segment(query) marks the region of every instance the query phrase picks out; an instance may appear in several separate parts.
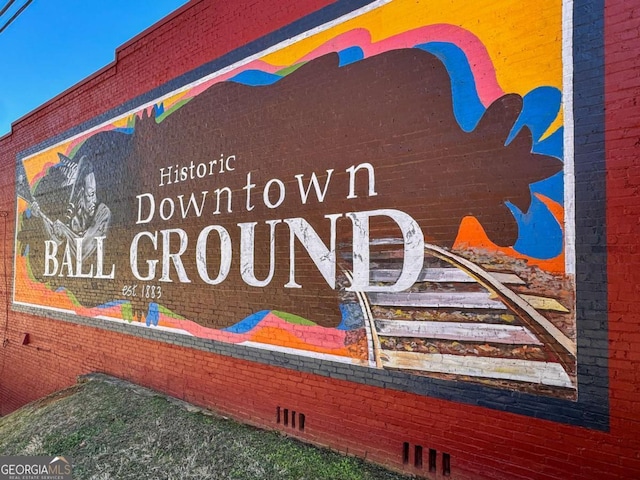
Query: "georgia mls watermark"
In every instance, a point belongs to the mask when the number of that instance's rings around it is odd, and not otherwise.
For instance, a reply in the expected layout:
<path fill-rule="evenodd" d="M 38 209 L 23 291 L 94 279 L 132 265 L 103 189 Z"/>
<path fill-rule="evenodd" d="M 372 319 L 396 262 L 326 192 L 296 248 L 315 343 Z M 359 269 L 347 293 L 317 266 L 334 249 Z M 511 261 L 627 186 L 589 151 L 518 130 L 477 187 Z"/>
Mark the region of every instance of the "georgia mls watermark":
<path fill-rule="evenodd" d="M 72 480 L 72 463 L 70 457 L 55 456 L 57 457 L 43 456 L 2 456 L 0 459 L 0 480 Z"/>

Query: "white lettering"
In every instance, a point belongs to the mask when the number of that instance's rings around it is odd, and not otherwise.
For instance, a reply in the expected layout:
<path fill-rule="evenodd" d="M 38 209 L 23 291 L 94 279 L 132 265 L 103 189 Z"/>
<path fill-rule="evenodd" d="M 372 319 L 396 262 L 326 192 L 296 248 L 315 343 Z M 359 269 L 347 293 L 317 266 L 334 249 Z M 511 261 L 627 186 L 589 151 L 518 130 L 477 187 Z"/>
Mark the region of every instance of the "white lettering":
<path fill-rule="evenodd" d="M 254 206 L 251 205 L 250 196 L 250 192 L 252 188 L 256 187 L 256 184 L 251 183 L 251 172 L 247 172 L 247 183 L 245 187 L 243 187 L 243 190 L 247 190 L 246 208 L 248 212 L 254 209 Z"/>
<path fill-rule="evenodd" d="M 115 264 L 112 264 L 111 274 L 105 275 L 103 274 L 104 252 L 103 244 L 105 237 L 101 236 L 102 237 L 96 237 L 96 246 L 97 248 L 96 253 L 97 257 L 96 272 L 95 279 L 114 279 L 115 275 Z"/>
<path fill-rule="evenodd" d="M 173 282 L 170 278 L 170 261 L 172 262 L 177 273 L 180 283 L 192 283 L 187 276 L 181 257 L 184 253 L 188 244 L 188 238 L 186 232 L 181 229 L 168 229 L 161 231 L 163 243 L 162 260 L 162 275 L 159 280 L 163 282 Z M 172 233 L 177 234 L 180 240 L 179 252 L 174 253 L 170 253 L 170 238 Z"/>
<path fill-rule="evenodd" d="M 139 272 L 138 267 L 138 242 L 142 237 L 146 237 L 150 238 L 154 249 L 157 250 L 157 231 L 152 234 L 149 232 L 141 232 L 136 234 L 132 241 L 130 248 L 130 265 L 132 273 L 139 281 L 149 281 L 155 279 L 156 267 L 158 260 L 147 260 L 148 269 L 148 273 L 146 276 L 142 276 Z"/>
<path fill-rule="evenodd" d="M 316 196 L 319 202 L 322 203 L 326 194 L 331 177 L 334 170 L 329 168 L 326 172 L 327 172 L 327 177 L 325 182 L 324 189 L 321 191 L 317 177 L 314 171 L 311 176 L 311 180 L 307 186 L 306 191 L 303 185 L 303 174 L 294 175 L 298 182 L 302 204 L 306 204 L 312 184 L 315 190 Z"/>
<path fill-rule="evenodd" d="M 145 193 L 136 196 L 138 203 L 138 218 L 136 224 L 149 223 L 152 219 L 154 215 L 155 211 L 155 201 L 153 195 L 150 193 Z M 149 201 L 149 212 L 146 218 L 142 220 L 142 199 L 146 197 Z"/>
<path fill-rule="evenodd" d="M 164 221 L 168 220 L 173 216 L 175 209 L 175 205 L 174 201 L 170 198 L 167 197 L 162 200 L 160 204 L 160 216 Z M 169 205 L 170 209 L 168 214 L 165 213 L 165 205 Z"/>
<path fill-rule="evenodd" d="M 167 180 L 167 184 L 170 185 L 171 183 L 171 173 L 172 167 L 170 166 L 166 168 L 167 172 L 165 172 L 165 168 L 161 168 L 160 171 L 160 182 L 159 186 L 164 186 L 165 184 L 165 179 Z"/>
<path fill-rule="evenodd" d="M 355 175 L 357 171 L 363 168 L 367 169 L 369 175 L 368 176 L 369 183 L 368 186 L 368 196 L 377 196 L 375 189 L 375 176 L 374 167 L 369 163 L 362 163 L 357 166 L 352 166 L 345 170 L 349 173 L 349 194 L 346 199 L 358 198 L 355 192 Z"/>
<path fill-rule="evenodd" d="M 423 267 L 424 255 L 424 235 L 416 221 L 410 216 L 402 211 L 390 209 L 382 209 L 364 212 L 354 212 L 345 214 L 353 222 L 353 238 L 352 242 L 353 254 L 353 284 L 347 288 L 348 291 L 397 292 L 410 288 L 416 281 Z M 369 276 L 370 259 L 369 242 L 369 218 L 375 216 L 386 216 L 390 218 L 400 227 L 404 242 L 404 250 L 403 267 L 400 276 L 394 285 L 376 286 L 370 285 Z"/>
<path fill-rule="evenodd" d="M 60 268 L 59 276 L 64 277 L 63 271 L 65 267 L 67 268 L 68 276 L 73 276 L 73 270 L 72 255 L 71 248 L 69 242 L 66 242 L 65 247 L 63 258 Z"/>
<path fill-rule="evenodd" d="M 314 263 L 326 281 L 332 289 L 335 289 L 336 275 L 336 258 L 335 254 L 336 236 L 336 222 L 338 218 L 342 217 L 342 214 L 333 214 L 324 216 L 331 221 L 330 248 L 327 248 L 325 244 L 310 224 L 305 220 L 301 218 L 293 218 L 283 220 L 288 224 L 290 232 L 290 267 L 289 282 L 284 286 L 287 288 L 302 288 L 295 280 L 295 237 L 299 240 L 309 254 Z"/>
<path fill-rule="evenodd" d="M 255 276 L 255 263 L 254 258 L 255 236 L 255 227 L 258 222 L 242 223 L 237 224 L 241 230 L 241 241 L 240 270 L 242 278 L 248 285 L 259 287 L 263 287 L 268 285 L 272 279 L 275 271 L 275 226 L 282 220 L 272 220 L 264 222 L 270 226 L 270 261 L 269 272 L 267 276 L 264 280 L 258 280 Z"/>
<path fill-rule="evenodd" d="M 56 256 L 58 245 L 55 241 L 49 240 L 45 240 L 45 267 L 44 276 L 54 276 L 57 272 L 59 264 Z"/>
<path fill-rule="evenodd" d="M 184 195 L 179 195 L 178 198 L 180 200 L 180 204 L 182 216 L 183 219 L 187 217 L 188 214 L 191 207 L 193 207 L 197 217 L 201 217 L 204 207 L 205 200 L 208 193 L 208 191 L 202 191 L 202 199 L 201 203 L 199 207 L 195 199 L 195 195 L 192 193 L 188 202 L 186 208 L 185 207 L 183 197 L 184 199 Z"/>
<path fill-rule="evenodd" d="M 227 194 L 227 212 L 230 213 L 232 212 L 232 190 L 228 187 L 222 187 L 224 188 L 214 190 L 215 195 L 216 193 L 217 199 L 216 210 L 212 213 L 215 215 L 221 213 L 220 208 L 221 198 L 221 194 L 225 191 Z"/>
<path fill-rule="evenodd" d="M 93 266 L 92 264 L 89 273 L 82 273 L 82 256 L 83 258 L 82 252 L 82 248 L 83 238 L 79 237 L 75 238 L 76 248 L 75 247 L 76 255 L 76 267 L 75 276 L 72 272 L 69 276 L 74 276 L 80 278 L 93 278 Z"/>
<path fill-rule="evenodd" d="M 217 285 L 226 279 L 230 271 L 232 258 L 232 244 L 230 236 L 228 232 L 224 227 L 216 225 L 211 225 L 202 230 L 198 237 L 196 248 L 196 260 L 198 272 L 201 279 L 206 283 L 210 285 Z M 220 265 L 218 274 L 215 279 L 210 279 L 207 268 L 207 242 L 209 233 L 214 230 L 218 232 L 220 243 Z"/>
<path fill-rule="evenodd" d="M 265 204 L 268 208 L 273 209 L 279 207 L 283 203 L 286 194 L 285 189 L 284 183 L 280 180 L 276 178 L 269 180 L 265 186 L 263 193 L 263 200 Z M 270 188 L 274 183 L 278 185 L 279 189 L 279 195 L 278 199 L 274 204 L 270 200 Z"/>

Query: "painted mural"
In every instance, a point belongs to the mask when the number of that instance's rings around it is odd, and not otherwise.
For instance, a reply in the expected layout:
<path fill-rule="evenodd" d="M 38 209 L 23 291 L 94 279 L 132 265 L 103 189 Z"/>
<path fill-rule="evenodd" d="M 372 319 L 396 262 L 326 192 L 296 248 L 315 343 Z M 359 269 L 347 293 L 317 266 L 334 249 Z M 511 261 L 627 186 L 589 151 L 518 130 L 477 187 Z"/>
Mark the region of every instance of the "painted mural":
<path fill-rule="evenodd" d="M 576 398 L 576 333 L 571 216 L 570 157 L 563 150 L 567 95 L 563 96 L 562 4 L 548 0 L 535 5 L 546 12 L 543 17 L 510 2 L 498 2 L 485 12 L 456 1 L 422 3 L 398 0 L 380 1 L 204 77 L 169 94 L 18 161 L 14 304 L 88 317 L 305 356 L 567 398 Z"/>

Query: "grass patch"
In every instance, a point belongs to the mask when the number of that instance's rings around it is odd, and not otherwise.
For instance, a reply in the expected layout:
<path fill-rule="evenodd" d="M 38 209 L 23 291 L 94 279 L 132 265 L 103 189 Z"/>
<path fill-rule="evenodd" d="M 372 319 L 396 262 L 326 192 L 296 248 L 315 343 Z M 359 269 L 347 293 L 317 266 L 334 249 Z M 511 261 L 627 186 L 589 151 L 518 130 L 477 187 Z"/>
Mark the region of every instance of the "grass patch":
<path fill-rule="evenodd" d="M 225 479 L 242 480 L 257 479 L 280 480 L 399 480 L 409 478 L 355 458 L 341 455 L 329 450 L 316 448 L 275 432 L 265 431 L 225 419 L 192 412 L 160 396 L 154 396 L 138 389 L 102 381 L 90 381 L 75 387 L 72 395 L 61 393 L 31 404 L 6 417 L 0 418 L 0 455 L 65 455 L 73 458 L 74 479 Z"/>

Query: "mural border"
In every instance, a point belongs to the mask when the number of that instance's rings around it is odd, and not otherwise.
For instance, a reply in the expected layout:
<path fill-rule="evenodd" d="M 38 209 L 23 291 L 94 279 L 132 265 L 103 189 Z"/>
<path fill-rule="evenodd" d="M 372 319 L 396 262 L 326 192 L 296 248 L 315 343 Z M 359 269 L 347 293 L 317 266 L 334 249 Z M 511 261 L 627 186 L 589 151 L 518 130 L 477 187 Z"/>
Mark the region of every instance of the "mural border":
<path fill-rule="evenodd" d="M 159 341 L 232 357 L 348 381 L 494 409 L 608 432 L 609 420 L 606 218 L 604 123 L 604 0 L 565 0 L 563 4 L 565 37 L 573 38 L 564 48 L 564 60 L 573 62 L 565 72 L 565 95 L 572 95 L 573 111 L 577 113 L 573 127 L 573 138 L 565 139 L 565 146 L 574 150 L 576 307 L 578 354 L 578 400 L 574 401 L 499 389 L 470 383 L 443 380 L 292 355 L 271 350 L 236 345 L 163 331 L 56 312 L 12 303 L 12 310 Z M 30 155 L 107 121 L 229 65 L 346 14 L 375 3 L 371 0 L 340 0 L 283 28 L 224 55 L 92 119 L 19 153 L 17 162 Z"/>

